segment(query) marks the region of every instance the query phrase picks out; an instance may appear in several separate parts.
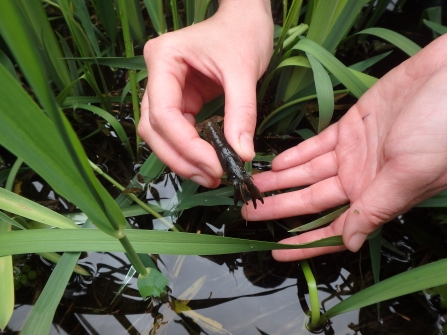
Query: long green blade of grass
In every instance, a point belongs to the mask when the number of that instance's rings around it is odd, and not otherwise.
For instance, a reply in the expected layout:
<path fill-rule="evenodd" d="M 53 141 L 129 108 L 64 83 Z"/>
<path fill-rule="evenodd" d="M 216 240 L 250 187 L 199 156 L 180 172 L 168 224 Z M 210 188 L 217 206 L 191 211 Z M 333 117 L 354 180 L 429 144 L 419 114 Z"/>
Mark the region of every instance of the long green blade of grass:
<path fill-rule="evenodd" d="M 293 249 L 329 246 L 337 246 L 343 244 L 341 236 L 337 236 L 298 245 L 289 245 L 276 243 L 199 234 L 146 230 L 126 230 L 125 232 L 135 249 L 139 253 L 190 255 L 204 255 L 221 254 L 280 249 Z M 37 252 L 70 252 L 87 251 L 110 252 L 125 252 L 118 240 L 95 229 L 82 229 L 68 230 L 56 229 L 46 230 L 28 230 L 16 231 L 0 234 L 0 257 L 15 254 L 23 254 Z"/>
<path fill-rule="evenodd" d="M 131 159 L 135 162 L 135 157 L 130 144 L 129 139 L 123 127 L 119 121 L 115 117 L 104 110 L 98 107 L 86 104 L 80 104 L 76 107 L 87 110 L 94 113 L 98 115 L 108 122 L 113 129 L 120 140 L 125 147 Z"/>
<path fill-rule="evenodd" d="M 328 74 L 319 61 L 318 61 L 310 54 L 306 53 L 312 67 L 316 89 L 317 95 L 319 113 L 318 124 L 318 132 L 320 132 L 326 128 L 329 124 L 332 118 L 334 107 L 334 94 L 332 86 L 332 83 Z"/>
<path fill-rule="evenodd" d="M 204 20 L 205 18 L 206 12 L 211 0 L 195 0 L 194 11 L 194 24 L 196 24 Z"/>
<path fill-rule="evenodd" d="M 149 15 L 151 19 L 151 22 L 158 35 L 161 35 L 167 32 L 167 25 L 166 20 L 164 15 L 163 6 L 162 0 L 144 0 L 145 5 Z"/>
<path fill-rule="evenodd" d="M 0 208 L 6 211 L 46 224 L 50 226 L 61 228 L 77 228 L 79 227 L 67 218 L 47 208 L 7 190 L 0 188 Z"/>
<path fill-rule="evenodd" d="M 113 67 L 127 69 L 142 70 L 146 70 L 145 60 L 143 56 L 136 56 L 132 57 L 104 57 L 98 58 L 86 57 L 72 58 L 75 60 L 79 60 L 84 61 L 90 63 L 96 63 Z"/>
<path fill-rule="evenodd" d="M 358 98 L 367 90 L 367 87 L 342 63 L 336 58 L 328 51 L 316 43 L 308 39 L 303 39 L 298 42 L 294 48 L 308 53 L 312 55 L 330 72 L 341 81 L 346 88 L 348 88 L 353 95 Z"/>
<path fill-rule="evenodd" d="M 425 25 L 437 33 L 437 34 L 442 35 L 446 33 L 447 33 L 447 27 L 437 23 L 424 19 L 423 21 Z"/>
<path fill-rule="evenodd" d="M 422 49 L 419 46 L 404 36 L 396 32 L 383 28 L 373 27 L 375 28 L 369 28 L 361 31 L 356 34 L 368 34 L 376 36 L 381 38 L 396 46 L 408 55 L 412 56 Z"/>
<path fill-rule="evenodd" d="M 73 3 L 76 9 L 76 12 L 80 20 L 89 41 L 92 47 L 95 52 L 96 56 L 101 56 L 101 52 L 99 46 L 97 38 L 95 34 L 94 27 L 91 20 L 85 0 L 73 0 Z"/>
<path fill-rule="evenodd" d="M 0 276 L 1 280 L 0 295 L 0 330 L 4 330 L 10 319 L 12 315 L 14 308 L 14 284 L 13 275 L 12 256 L 2 256 L 0 259 Z M 11 230 L 11 226 L 7 222 L 0 221 L 0 234 L 4 234 Z"/>
<path fill-rule="evenodd" d="M 73 253 L 64 253 L 54 269 L 52 273 L 31 312 L 27 319 L 21 332 L 22 335 L 49 334 L 51 325 L 54 318 L 54 314 L 66 289 L 69 280 L 72 274 L 80 255 L 80 252 L 75 252 Z M 82 228 L 86 229 L 91 227 L 91 221 L 87 221 Z"/>
<path fill-rule="evenodd" d="M 379 302 L 391 299 L 396 297 L 441 285 L 447 284 L 447 259 L 433 262 L 410 270 L 387 279 L 363 290 L 346 299 L 324 313 L 322 317 L 322 323 L 335 316 Z"/>
<path fill-rule="evenodd" d="M 17 2 L 19 4 L 23 14 L 27 19 L 34 33 L 35 38 L 40 50 L 43 52 L 44 56 L 47 60 L 45 63 L 46 70 L 60 91 L 71 82 L 70 74 L 59 44 L 55 35 L 55 33 L 48 20 L 44 9 L 40 1 L 33 1 L 21 0 Z"/>
<path fill-rule="evenodd" d="M 342 214 L 350 207 L 348 206 L 344 206 L 326 215 L 307 224 L 298 227 L 291 230 L 288 231 L 290 232 L 303 232 L 318 228 L 329 223 L 333 221 Z"/>
<path fill-rule="evenodd" d="M 95 0 L 94 3 L 97 14 L 102 23 L 102 25 L 108 36 L 113 46 L 114 42 L 115 43 L 118 32 L 118 25 L 116 17 L 116 13 L 114 8 L 114 4 L 109 0 Z"/>
<path fill-rule="evenodd" d="M 9 150 L 22 159 L 51 185 L 56 192 L 74 202 L 100 227 L 110 234 L 115 235 L 115 231 L 110 225 L 107 218 L 102 210 L 94 205 L 97 200 L 85 186 L 85 182 L 74 165 L 69 162 L 73 161 L 62 144 L 52 122 L 42 112 L 36 104 L 21 87 L 19 83 L 0 65 L 0 89 L 4 95 L 0 102 L 0 112 L 2 116 L 2 122 L 0 122 L 0 143 Z"/>
<path fill-rule="evenodd" d="M 142 45 L 147 41 L 147 36 L 142 13 L 139 0 L 127 0 L 123 2 L 117 1 L 118 6 L 121 13 L 124 9 L 127 12 L 128 20 L 126 27 L 122 26 L 122 29 L 126 29 L 130 28 L 133 40 L 138 44 Z M 125 8 L 121 7 L 123 3 L 127 7 Z"/>

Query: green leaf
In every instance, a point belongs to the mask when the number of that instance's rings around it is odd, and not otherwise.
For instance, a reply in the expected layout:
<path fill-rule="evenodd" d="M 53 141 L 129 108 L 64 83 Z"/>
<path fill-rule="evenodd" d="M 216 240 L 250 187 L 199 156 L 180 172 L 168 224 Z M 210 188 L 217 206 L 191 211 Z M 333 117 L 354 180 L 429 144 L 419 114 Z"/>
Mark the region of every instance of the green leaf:
<path fill-rule="evenodd" d="M 141 295 L 144 299 L 148 297 L 159 297 L 162 293 L 166 292 L 166 286 L 168 282 L 167 278 L 160 273 L 157 269 L 151 268 L 147 268 L 148 274 L 144 276 L 139 275 L 137 283 L 138 289 Z"/>
<path fill-rule="evenodd" d="M 73 3 L 76 9 L 76 12 L 79 18 L 90 43 L 94 50 L 97 56 L 101 56 L 101 52 L 99 48 L 98 42 L 96 37 L 91 19 L 86 4 L 84 0 L 73 0 Z"/>
<path fill-rule="evenodd" d="M 149 15 L 151 19 L 151 22 L 155 30 L 158 34 L 159 35 L 161 35 L 167 32 L 167 27 L 166 20 L 164 15 L 163 6 L 162 0 L 144 0 L 145 5 Z"/>
<path fill-rule="evenodd" d="M 145 26 L 141 8 L 139 0 L 127 0 L 122 2 L 119 0 L 118 5 L 119 9 L 125 11 L 127 18 L 126 20 L 131 32 L 133 40 L 138 44 L 143 45 L 147 39 Z M 121 4 L 125 4 L 126 8 L 122 8 Z M 121 23 L 123 26 L 123 17 L 121 17 L 122 22 Z"/>
<path fill-rule="evenodd" d="M 6 54 L 1 50 L 0 51 L 0 62 L 9 72 L 17 81 L 20 81 L 18 77 L 15 69 L 13 64 Z"/>
<path fill-rule="evenodd" d="M 60 139 L 54 125 L 47 116 L 43 114 L 36 104 L 6 70 L 0 64 L 0 86 L 3 96 L 0 100 L 0 112 L 2 116 L 2 122 L 0 122 L 0 143 L 18 157 L 22 158 L 26 163 L 52 186 L 56 192 L 72 201 L 84 211 L 100 227 L 111 234 L 115 234 L 105 214 L 97 204 L 97 200 L 87 187 L 76 166 L 72 163 L 72 159 Z M 92 177 L 97 184 L 99 183 L 90 171 Z M 109 195 L 104 194 L 104 200 L 108 197 L 113 201 Z M 22 102 L 17 105 L 17 101 Z"/>
<path fill-rule="evenodd" d="M 267 250 L 309 248 L 327 246 L 338 246 L 343 244 L 341 235 L 297 245 L 291 245 L 259 241 L 198 234 L 162 231 L 130 230 L 125 229 L 125 233 L 137 253 L 192 255 L 204 255 L 221 254 Z M 71 230 L 53 229 L 27 230 L 14 231 L 0 234 L 0 257 L 10 255 L 43 252 L 75 252 L 84 251 L 113 252 L 124 252 L 124 248 L 117 239 L 110 236 L 97 229 L 75 229 Z"/>
<path fill-rule="evenodd" d="M 322 322 L 337 315 L 361 308 L 375 303 L 387 300 L 407 294 L 437 286 L 442 285 L 447 283 L 447 258 L 439 261 L 433 262 L 410 270 L 387 279 L 363 290 L 342 301 L 323 314 L 322 318 Z"/>
<path fill-rule="evenodd" d="M 118 31 L 118 24 L 116 18 L 116 13 L 114 9 L 114 5 L 112 1 L 108 0 L 96 0 L 96 11 L 101 22 L 112 44 L 115 43 Z"/>
<path fill-rule="evenodd" d="M 34 202 L 2 188 L 0 188 L 0 208 L 4 210 L 48 225 L 60 228 L 77 228 L 79 227 L 67 218 L 53 211 Z"/>
<path fill-rule="evenodd" d="M 358 98 L 365 92 L 366 92 L 367 88 L 349 69 L 334 56 L 328 51 L 316 43 L 308 39 L 303 39 L 298 42 L 294 48 L 308 53 L 315 57 L 325 68 L 337 78 L 338 78 L 341 82 L 354 96 Z"/>
<path fill-rule="evenodd" d="M 205 18 L 206 12 L 211 0 L 195 0 L 194 11 L 194 24 L 196 24 L 203 21 Z"/>
<path fill-rule="evenodd" d="M 12 256 L 4 256 L 0 258 L 0 276 L 1 280 L 0 291 L 0 331 L 4 330 L 10 319 L 12 315 L 14 308 L 14 284 L 13 275 Z M 0 221 L 0 234 L 6 233 L 12 228 L 9 224 Z"/>
<path fill-rule="evenodd" d="M 74 253 L 64 253 L 57 264 L 46 284 L 26 321 L 21 333 L 23 335 L 45 334 L 49 334 L 51 325 L 54 318 L 54 314 L 66 289 L 69 280 L 75 267 L 80 255 L 79 251 Z M 91 221 L 87 221 L 80 230 L 86 230 L 92 226 Z"/>
<path fill-rule="evenodd" d="M 356 34 L 368 34 L 376 36 L 381 38 L 385 40 L 394 45 L 406 53 L 407 55 L 412 56 L 422 49 L 419 46 L 404 36 L 396 32 L 383 28 L 374 27 L 376 28 L 369 28 L 361 31 Z"/>
<path fill-rule="evenodd" d="M 115 117 L 104 110 L 98 107 L 92 105 L 84 104 L 77 104 L 77 108 L 85 109 L 98 115 L 108 122 L 114 130 L 121 141 L 125 147 L 131 159 L 135 162 L 135 157 L 130 144 L 129 139 L 123 127 L 119 121 Z"/>
<path fill-rule="evenodd" d="M 416 205 L 415 207 L 447 207 L 447 190 L 444 190 L 438 194 Z"/>
<path fill-rule="evenodd" d="M 447 27 L 437 23 L 424 19 L 423 21 L 425 25 L 440 35 L 447 33 Z"/>
<path fill-rule="evenodd" d="M 63 56 L 60 46 L 56 38 L 54 29 L 52 27 L 44 9 L 41 1 L 33 1 L 21 0 L 17 2 L 20 6 L 22 14 L 26 17 L 33 32 L 35 42 L 46 60 L 45 65 L 45 69 L 60 90 L 67 86 L 72 80 L 66 63 Z M 26 23 L 22 21 L 20 24 L 25 25 Z M 21 46 L 26 48 L 26 45 Z"/>
<path fill-rule="evenodd" d="M 99 58 L 85 57 L 73 58 L 71 59 L 84 61 L 90 63 L 96 63 L 113 67 L 126 69 L 141 70 L 146 70 L 145 60 L 143 56 L 135 56 L 133 57 L 97 57 Z"/>
<path fill-rule="evenodd" d="M 326 128 L 329 124 L 332 118 L 334 107 L 334 95 L 332 87 L 332 83 L 328 74 L 321 64 L 310 54 L 306 53 L 312 67 L 316 89 L 319 110 L 318 127 L 318 132 L 320 132 Z"/>
<path fill-rule="evenodd" d="M 291 230 L 288 231 L 290 232 L 303 232 L 318 228 L 333 221 L 342 214 L 349 208 L 349 205 L 342 207 L 307 224 L 298 227 Z"/>

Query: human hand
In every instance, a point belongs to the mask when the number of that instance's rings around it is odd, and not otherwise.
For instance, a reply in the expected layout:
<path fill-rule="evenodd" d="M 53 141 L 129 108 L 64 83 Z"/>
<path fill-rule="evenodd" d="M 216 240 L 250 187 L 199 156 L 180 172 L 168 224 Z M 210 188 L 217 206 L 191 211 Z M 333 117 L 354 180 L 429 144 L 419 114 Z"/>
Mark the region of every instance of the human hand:
<path fill-rule="evenodd" d="M 245 162 L 254 158 L 253 139 L 256 122 L 256 83 L 267 67 L 272 53 L 273 33 L 273 23 L 270 11 L 270 2 L 266 0 L 222 0 L 219 9 L 215 15 L 205 21 L 151 40 L 145 46 L 144 54 L 149 74 L 147 88 L 141 105 L 141 118 L 138 131 L 143 140 L 150 146 L 160 160 L 166 164 L 175 172 L 204 186 L 218 187 L 223 172 L 214 149 L 196 133 L 194 116 L 198 114 L 204 104 L 225 93 L 225 136 L 228 142 Z"/>
<path fill-rule="evenodd" d="M 273 160 L 271 171 L 254 175 L 255 183 L 262 192 L 305 185 L 312 185 L 302 190 L 266 197 L 264 205 L 255 210 L 251 204 L 242 209 L 243 216 L 250 221 L 274 219 L 318 212 L 350 202 L 350 208 L 329 226 L 283 240 L 283 243 L 301 243 L 342 234 L 344 246 L 354 252 L 360 248 L 367 236 L 383 224 L 403 213 L 416 204 L 447 188 L 447 36 L 443 35 L 417 54 L 389 72 L 361 97 L 342 119 L 314 137 L 280 154 Z M 273 257 L 280 261 L 289 261 L 307 258 L 344 249 L 344 247 L 326 247 L 311 249 L 273 251 Z"/>

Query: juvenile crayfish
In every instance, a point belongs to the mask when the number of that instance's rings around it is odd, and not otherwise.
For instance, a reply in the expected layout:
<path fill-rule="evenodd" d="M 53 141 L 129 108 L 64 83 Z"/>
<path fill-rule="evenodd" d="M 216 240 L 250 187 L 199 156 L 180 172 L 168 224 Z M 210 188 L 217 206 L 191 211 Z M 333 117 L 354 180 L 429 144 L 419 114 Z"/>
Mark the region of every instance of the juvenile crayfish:
<path fill-rule="evenodd" d="M 257 206 L 256 199 L 264 203 L 263 198 L 258 188 L 254 184 L 251 177 L 245 169 L 244 164 L 240 158 L 226 140 L 218 124 L 224 118 L 219 116 L 214 116 L 197 125 L 196 128 L 199 132 L 203 131 L 207 141 L 212 145 L 216 152 L 222 167 L 226 173 L 229 181 L 233 184 L 234 190 L 234 204 L 237 205 L 238 200 L 243 200 L 247 205 L 248 203 L 244 196 L 245 191 L 248 192 L 250 199 L 252 199 L 255 210 Z"/>

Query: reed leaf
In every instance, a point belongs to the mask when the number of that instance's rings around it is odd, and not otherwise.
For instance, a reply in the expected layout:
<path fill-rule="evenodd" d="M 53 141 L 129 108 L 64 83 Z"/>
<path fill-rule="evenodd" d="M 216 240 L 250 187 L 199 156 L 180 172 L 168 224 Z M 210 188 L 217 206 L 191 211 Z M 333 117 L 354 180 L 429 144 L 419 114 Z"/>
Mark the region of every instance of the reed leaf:
<path fill-rule="evenodd" d="M 64 253 L 57 264 L 40 295 L 25 323 L 21 331 L 21 335 L 49 334 L 51 325 L 54 318 L 54 314 L 66 289 L 69 280 L 75 267 L 80 255 L 80 252 L 76 252 L 72 253 Z M 86 230 L 91 227 L 91 221 L 87 221 L 81 230 Z"/>
<path fill-rule="evenodd" d="M 109 0 L 95 0 L 93 3 L 95 7 L 95 10 L 98 15 L 103 27 L 109 38 L 113 46 L 116 41 L 117 36 L 118 32 L 118 24 L 114 7 L 113 1 Z"/>
<path fill-rule="evenodd" d="M 151 19 L 151 22 L 158 35 L 161 35 L 167 32 L 167 25 L 163 9 L 163 4 L 162 0 L 144 0 L 145 5 L 149 15 Z"/>
<path fill-rule="evenodd" d="M 298 227 L 288 231 L 291 232 L 303 232 L 318 228 L 329 223 L 333 221 L 342 214 L 349 208 L 349 205 L 342 207 L 307 224 Z"/>
<path fill-rule="evenodd" d="M 373 27 L 375 28 L 371 28 L 365 29 L 356 34 L 368 34 L 376 36 L 381 38 L 396 46 L 408 55 L 412 56 L 422 49 L 422 48 L 404 36 L 396 32 L 383 28 Z"/>
<path fill-rule="evenodd" d="M 0 330 L 4 330 L 10 319 L 12 315 L 14 308 L 14 296 L 15 298 L 14 290 L 13 269 L 12 260 L 12 256 L 2 256 L 0 259 L 0 276 L 1 280 L 0 293 Z M 5 222 L 0 221 L 0 234 L 5 234 L 11 230 L 11 225 Z"/>
<path fill-rule="evenodd" d="M 318 132 L 320 132 L 326 128 L 329 124 L 332 118 L 334 107 L 334 94 L 332 86 L 332 83 L 328 74 L 319 61 L 318 61 L 310 54 L 306 53 L 312 68 L 317 95 L 319 113 L 318 124 Z"/>
<path fill-rule="evenodd" d="M 5 189 L 0 188 L 0 207 L 1 209 L 29 219 L 43 223 L 51 227 L 66 228 L 77 228 L 79 227 L 67 218 L 45 207 Z"/>
<path fill-rule="evenodd" d="M 116 134 L 121 141 L 125 147 L 131 159 L 135 162 L 135 157 L 130 144 L 129 139 L 123 127 L 119 121 L 115 117 L 104 110 L 98 107 L 92 105 L 84 104 L 78 104 L 76 108 L 87 110 L 98 115 L 110 124 L 110 125 L 116 133 Z"/>
<path fill-rule="evenodd" d="M 45 70 L 57 86 L 60 91 L 72 81 L 67 64 L 63 58 L 64 57 L 54 31 L 49 22 L 41 1 L 33 1 L 21 0 L 16 2 L 20 6 L 21 12 L 27 20 L 20 23 L 23 25 L 29 24 L 35 38 L 35 42 L 42 53 L 42 56 L 48 60 L 45 63 Z"/>
<path fill-rule="evenodd" d="M 94 220 L 96 224 L 110 234 L 115 235 L 115 231 L 109 223 L 108 219 L 101 207 L 96 205 L 98 200 L 85 184 L 85 180 L 80 174 L 76 166 L 71 163 L 72 159 L 60 139 L 53 123 L 42 112 L 36 104 L 21 87 L 19 83 L 0 65 L 0 89 L 3 93 L 3 97 L 0 101 L 0 111 L 2 115 L 2 121 L 0 125 L 0 143 L 18 157 L 22 158 L 29 166 L 46 180 L 54 189 L 58 193 L 75 203 Z M 99 185 L 90 168 L 90 173 L 99 190 Z M 102 196 L 111 198 L 104 189 Z M 17 105 L 17 101 L 22 102 Z"/>
<path fill-rule="evenodd" d="M 205 14 L 206 16 L 207 9 L 211 1 L 212 0 L 195 0 L 194 11 L 194 24 L 196 24 L 203 21 L 205 18 Z"/>
<path fill-rule="evenodd" d="M 435 32 L 440 35 L 447 33 L 447 27 L 437 23 L 424 19 L 423 22 L 424 24 Z"/>
<path fill-rule="evenodd" d="M 359 98 L 368 88 L 342 63 L 336 58 L 328 51 L 316 43 L 308 39 L 303 39 L 298 42 L 294 48 L 308 53 L 315 57 L 325 68 L 343 83 L 343 84 L 355 97 Z"/>
<path fill-rule="evenodd" d="M 337 236 L 297 245 L 291 245 L 243 239 L 188 233 L 146 230 L 125 230 L 125 234 L 129 239 L 137 253 L 192 255 L 205 255 L 222 254 L 268 250 L 276 250 L 308 248 L 327 246 L 338 246 L 343 244 L 341 236 Z M 78 252 L 82 251 L 113 252 L 124 252 L 125 250 L 118 240 L 96 229 L 84 229 L 64 230 L 60 229 L 42 230 L 38 229 L 16 231 L 0 234 L 0 257 L 9 255 L 42 252 Z"/>
<path fill-rule="evenodd" d="M 382 281 L 357 293 L 337 304 L 322 315 L 321 323 L 337 315 L 357 309 L 379 302 L 387 300 L 410 293 L 416 292 L 433 287 L 447 284 L 447 259 L 433 262 L 407 271 Z"/>
<path fill-rule="evenodd" d="M 101 56 L 101 53 L 96 35 L 95 34 L 94 27 L 90 18 L 90 15 L 87 8 L 86 2 L 83 0 L 73 0 L 73 3 L 76 9 L 76 13 L 81 22 L 82 26 L 91 45 L 97 57 Z"/>

